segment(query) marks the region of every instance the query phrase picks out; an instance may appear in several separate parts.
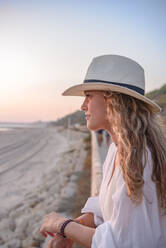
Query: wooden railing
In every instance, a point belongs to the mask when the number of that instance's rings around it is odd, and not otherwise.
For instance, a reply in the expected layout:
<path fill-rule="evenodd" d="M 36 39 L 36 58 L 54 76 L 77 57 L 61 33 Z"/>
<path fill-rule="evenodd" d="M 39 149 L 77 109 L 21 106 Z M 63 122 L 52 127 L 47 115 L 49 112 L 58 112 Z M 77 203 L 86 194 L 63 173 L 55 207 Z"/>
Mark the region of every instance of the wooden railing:
<path fill-rule="evenodd" d="M 99 151 L 99 146 L 97 141 L 97 137 L 95 132 L 91 132 L 92 138 L 91 140 L 92 144 L 91 143 L 92 149 L 92 164 L 91 181 L 91 196 L 97 196 L 99 194 L 99 190 L 102 178 L 102 163 Z"/>

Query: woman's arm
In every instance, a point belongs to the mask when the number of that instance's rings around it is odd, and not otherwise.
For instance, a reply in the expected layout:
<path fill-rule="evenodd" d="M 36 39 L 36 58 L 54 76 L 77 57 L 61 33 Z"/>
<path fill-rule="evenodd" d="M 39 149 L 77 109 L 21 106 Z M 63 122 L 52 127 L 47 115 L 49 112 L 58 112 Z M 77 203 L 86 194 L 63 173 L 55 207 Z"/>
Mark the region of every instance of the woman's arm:
<path fill-rule="evenodd" d="M 95 232 L 95 228 L 93 228 L 81 225 L 75 222 L 70 222 L 65 228 L 64 232 L 67 237 L 75 241 L 76 242 L 81 244 L 86 247 L 91 247 L 92 239 Z"/>
<path fill-rule="evenodd" d="M 85 226 L 89 227 L 96 228 L 96 226 L 94 222 L 94 214 L 92 213 L 86 213 L 74 219 L 75 221 Z"/>

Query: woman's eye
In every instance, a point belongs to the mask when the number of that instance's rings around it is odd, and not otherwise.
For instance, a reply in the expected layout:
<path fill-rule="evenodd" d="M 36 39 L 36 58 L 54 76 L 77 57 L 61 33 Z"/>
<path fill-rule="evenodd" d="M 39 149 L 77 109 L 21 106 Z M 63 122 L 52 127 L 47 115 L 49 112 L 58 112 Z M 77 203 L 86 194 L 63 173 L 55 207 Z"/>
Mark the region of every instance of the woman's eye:
<path fill-rule="evenodd" d="M 88 98 L 90 98 L 90 95 L 88 94 L 85 96 Z"/>

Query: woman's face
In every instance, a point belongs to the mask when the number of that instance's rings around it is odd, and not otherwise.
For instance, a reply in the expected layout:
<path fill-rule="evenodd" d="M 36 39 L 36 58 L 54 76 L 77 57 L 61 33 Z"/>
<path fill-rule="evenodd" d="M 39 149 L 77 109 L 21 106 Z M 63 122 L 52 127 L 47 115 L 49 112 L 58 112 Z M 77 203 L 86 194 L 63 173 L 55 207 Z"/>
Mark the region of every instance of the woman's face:
<path fill-rule="evenodd" d="M 106 102 L 104 97 L 103 92 L 99 91 L 86 91 L 85 94 L 85 99 L 81 107 L 81 111 L 82 109 L 85 113 L 87 124 L 88 129 L 95 131 L 96 130 L 103 129 L 107 129 L 108 125 L 107 115 L 106 110 Z"/>

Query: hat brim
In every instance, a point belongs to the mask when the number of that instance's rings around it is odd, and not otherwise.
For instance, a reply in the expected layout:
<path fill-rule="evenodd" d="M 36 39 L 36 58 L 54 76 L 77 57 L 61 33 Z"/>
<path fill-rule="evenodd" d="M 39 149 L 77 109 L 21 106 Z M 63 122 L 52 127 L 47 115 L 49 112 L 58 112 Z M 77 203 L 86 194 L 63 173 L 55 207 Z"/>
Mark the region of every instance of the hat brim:
<path fill-rule="evenodd" d="M 136 92 L 135 91 L 121 86 L 104 83 L 84 83 L 82 84 L 76 85 L 69 88 L 62 93 L 62 95 L 67 96 L 85 96 L 85 91 L 93 90 L 106 91 L 110 91 L 122 93 L 128 95 L 129 95 L 149 104 L 152 108 L 153 112 L 157 112 L 156 113 L 161 111 L 161 109 L 159 106 L 159 105 L 152 101 L 148 98 Z"/>

